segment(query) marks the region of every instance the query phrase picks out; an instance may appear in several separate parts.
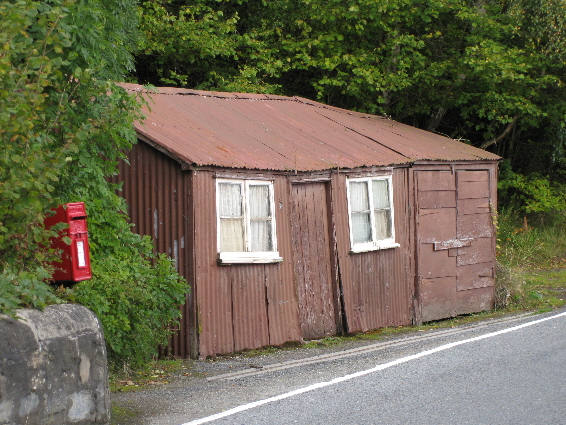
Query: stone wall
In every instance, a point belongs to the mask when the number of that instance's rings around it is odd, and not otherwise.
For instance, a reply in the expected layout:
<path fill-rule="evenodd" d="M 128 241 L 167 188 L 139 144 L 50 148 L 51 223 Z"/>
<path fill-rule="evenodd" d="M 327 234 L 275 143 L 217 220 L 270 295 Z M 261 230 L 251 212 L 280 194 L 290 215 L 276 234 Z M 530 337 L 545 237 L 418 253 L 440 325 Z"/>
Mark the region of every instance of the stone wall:
<path fill-rule="evenodd" d="M 93 312 L 79 305 L 65 304 L 48 307 L 43 311 L 27 309 L 18 310 L 18 320 L 0 314 L 0 425 L 62 425 L 71 424 L 75 425 L 108 424 L 110 416 L 110 398 L 109 394 L 106 351 L 101 324 Z"/>

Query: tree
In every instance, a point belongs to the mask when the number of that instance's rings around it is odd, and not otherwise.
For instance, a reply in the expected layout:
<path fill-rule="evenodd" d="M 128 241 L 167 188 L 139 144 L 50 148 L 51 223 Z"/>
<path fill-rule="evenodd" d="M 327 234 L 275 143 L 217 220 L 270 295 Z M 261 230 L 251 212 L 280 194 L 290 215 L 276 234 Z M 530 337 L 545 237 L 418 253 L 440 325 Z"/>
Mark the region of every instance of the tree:
<path fill-rule="evenodd" d="M 0 131 L 3 147 L 0 165 L 0 311 L 9 312 L 19 306 L 41 307 L 57 300 L 48 284 L 53 268 L 50 262 L 58 256 L 49 246 L 49 238 L 56 233 L 43 228 L 43 219 L 52 207 L 65 202 L 84 201 L 87 206 L 94 278 L 58 295 L 83 303 L 95 311 L 103 323 L 110 355 L 115 361 L 138 363 L 156 353 L 157 345 L 167 342 L 168 326 L 180 316 L 177 306 L 184 302 L 186 284 L 178 275 L 171 260 L 153 255 L 151 241 L 131 232 L 124 201 L 115 194 L 115 187 L 107 183 L 106 178 L 116 172 L 116 163 L 137 139 L 132 122 L 141 118 L 139 102 L 108 79 L 121 80 L 134 63 L 130 52 L 138 42 L 131 30 L 136 28 L 135 1 L 109 0 L 94 1 L 52 0 L 45 2 L 24 0 L 0 5 Z"/>

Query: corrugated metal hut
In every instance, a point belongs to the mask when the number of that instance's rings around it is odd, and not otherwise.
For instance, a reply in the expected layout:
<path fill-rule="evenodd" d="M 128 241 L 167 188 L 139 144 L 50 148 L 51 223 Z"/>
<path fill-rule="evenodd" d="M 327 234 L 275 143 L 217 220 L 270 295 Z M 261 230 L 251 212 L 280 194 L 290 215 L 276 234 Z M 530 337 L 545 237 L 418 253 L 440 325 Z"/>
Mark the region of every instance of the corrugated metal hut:
<path fill-rule="evenodd" d="M 122 196 L 126 197 L 135 231 L 153 236 L 159 251 L 169 254 L 191 286 L 180 330 L 172 340 L 168 352 L 180 356 L 202 357 L 294 341 L 433 320 L 493 308 L 494 296 L 495 235 L 494 224 L 498 156 L 459 142 L 384 118 L 331 107 L 302 98 L 164 88 L 146 94 L 140 85 L 122 84 L 128 91 L 145 93 L 150 107 L 145 121 L 135 124 L 140 141 L 120 166 L 119 180 L 124 182 Z"/>

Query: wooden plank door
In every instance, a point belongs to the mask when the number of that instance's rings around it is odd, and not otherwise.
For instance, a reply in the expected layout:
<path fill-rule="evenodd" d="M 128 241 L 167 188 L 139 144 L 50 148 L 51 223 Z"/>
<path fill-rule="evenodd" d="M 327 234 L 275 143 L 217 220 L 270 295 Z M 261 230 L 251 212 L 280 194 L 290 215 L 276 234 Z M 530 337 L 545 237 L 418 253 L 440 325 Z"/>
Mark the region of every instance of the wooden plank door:
<path fill-rule="evenodd" d="M 299 306 L 299 315 L 303 339 L 314 339 L 336 334 L 337 330 L 335 306 L 336 298 L 332 276 L 332 268 L 330 244 L 330 231 L 327 198 L 327 183 L 316 183 L 292 184 L 292 193 L 293 205 L 291 221 L 292 239 L 294 255 L 294 267 Z"/>
<path fill-rule="evenodd" d="M 418 294 L 421 310 L 421 321 L 435 320 L 478 311 L 491 308 L 493 304 L 494 266 L 495 254 L 493 249 L 494 241 L 494 226 L 491 214 L 489 170 L 474 170 L 442 171 L 416 171 L 416 190 L 418 206 L 417 219 L 417 260 Z"/>

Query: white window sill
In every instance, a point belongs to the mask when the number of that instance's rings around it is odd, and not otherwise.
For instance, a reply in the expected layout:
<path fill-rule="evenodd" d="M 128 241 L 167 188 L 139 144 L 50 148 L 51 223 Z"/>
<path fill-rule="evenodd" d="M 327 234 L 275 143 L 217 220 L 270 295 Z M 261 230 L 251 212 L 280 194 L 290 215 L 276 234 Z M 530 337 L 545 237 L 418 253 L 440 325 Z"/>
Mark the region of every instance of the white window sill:
<path fill-rule="evenodd" d="M 359 253 L 375 251 L 400 247 L 400 244 L 398 243 L 386 241 L 381 241 L 377 244 L 360 244 L 351 248 L 350 253 Z"/>
<path fill-rule="evenodd" d="M 218 260 L 219 264 L 223 265 L 228 264 L 257 264 L 278 263 L 283 261 L 283 258 L 279 256 L 279 252 L 222 252 L 218 254 Z"/>

